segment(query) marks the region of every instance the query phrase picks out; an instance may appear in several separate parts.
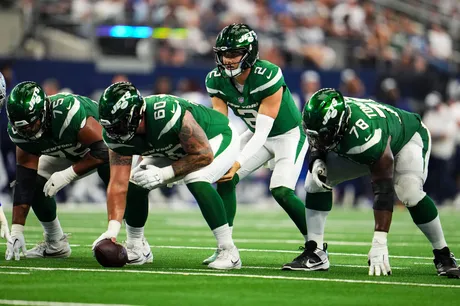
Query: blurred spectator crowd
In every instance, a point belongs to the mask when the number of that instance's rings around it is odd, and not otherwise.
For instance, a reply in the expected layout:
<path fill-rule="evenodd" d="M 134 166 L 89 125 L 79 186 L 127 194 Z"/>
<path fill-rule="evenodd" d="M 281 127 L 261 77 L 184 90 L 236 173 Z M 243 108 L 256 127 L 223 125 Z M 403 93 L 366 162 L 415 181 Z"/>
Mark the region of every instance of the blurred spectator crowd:
<path fill-rule="evenodd" d="M 261 56 L 281 66 L 296 67 L 310 65 L 319 69 L 330 69 L 336 66 L 371 67 L 378 65 L 382 68 L 396 67 L 415 55 L 422 55 L 429 63 L 446 70 L 450 60 L 459 58 L 454 51 L 459 49 L 458 42 L 460 35 L 460 2 L 453 0 L 416 0 L 402 1 L 413 11 L 411 16 L 389 4 L 399 1 L 361 0 L 193 0 L 23 0 L 16 1 L 0 0 L 1 3 L 14 5 L 20 7 L 32 30 L 34 22 L 64 28 L 83 37 L 90 37 L 94 32 L 94 24 L 119 24 L 146 25 L 154 27 L 185 28 L 188 32 L 185 39 L 170 38 L 158 41 L 156 54 L 158 62 L 177 66 L 202 60 L 209 63 L 212 59 L 212 49 L 217 33 L 226 25 L 236 22 L 248 23 L 258 33 L 261 47 Z M 421 21 L 422 10 L 428 11 L 428 17 Z"/>

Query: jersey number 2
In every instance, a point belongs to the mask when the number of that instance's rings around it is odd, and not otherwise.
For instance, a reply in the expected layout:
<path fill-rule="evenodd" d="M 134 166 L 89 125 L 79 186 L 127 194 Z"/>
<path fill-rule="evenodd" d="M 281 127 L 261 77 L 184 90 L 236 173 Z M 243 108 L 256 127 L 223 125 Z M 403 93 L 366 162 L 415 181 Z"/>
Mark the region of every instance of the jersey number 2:
<path fill-rule="evenodd" d="M 251 127 L 254 129 L 255 129 L 256 125 L 256 117 L 258 113 L 254 110 L 244 109 L 238 109 L 237 112 L 242 116 L 244 121 Z"/>

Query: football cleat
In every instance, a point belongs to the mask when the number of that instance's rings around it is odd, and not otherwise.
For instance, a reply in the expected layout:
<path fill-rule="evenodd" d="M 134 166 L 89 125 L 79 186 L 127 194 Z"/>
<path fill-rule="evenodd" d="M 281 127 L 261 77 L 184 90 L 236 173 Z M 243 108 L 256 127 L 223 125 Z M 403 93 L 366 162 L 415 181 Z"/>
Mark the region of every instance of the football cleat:
<path fill-rule="evenodd" d="M 290 263 L 283 265 L 282 270 L 308 271 L 328 271 L 330 264 L 328 258 L 327 249 L 327 245 L 325 242 L 322 249 L 317 248 L 317 243 L 312 240 L 307 242 L 306 242 L 304 251 Z"/>
<path fill-rule="evenodd" d="M 49 240 L 48 241 L 45 235 L 45 241 L 41 242 L 31 249 L 26 252 L 26 258 L 65 258 L 71 256 L 71 250 L 70 245 L 68 241 L 68 235 L 64 234 L 59 240 L 55 241 Z"/>
<path fill-rule="evenodd" d="M 436 249 L 432 251 L 435 257 L 433 261 L 437 270 L 438 276 L 446 276 L 450 278 L 460 278 L 460 271 L 453 253 L 449 249 L 447 246 L 442 249 Z"/>
<path fill-rule="evenodd" d="M 134 243 L 129 241 L 126 242 L 126 247 L 128 256 L 128 260 L 127 265 L 142 265 L 146 263 L 153 263 L 153 255 L 150 246 L 144 236 L 141 242 Z"/>
<path fill-rule="evenodd" d="M 215 260 L 208 265 L 209 268 L 221 270 L 228 269 L 240 269 L 242 265 L 241 258 L 240 260 L 239 252 L 236 246 L 233 246 L 229 248 L 224 248 L 220 246 L 219 247 L 216 252 L 218 253 Z"/>
<path fill-rule="evenodd" d="M 203 260 L 202 264 L 207 265 L 215 261 L 219 253 L 218 248 L 212 255 L 204 260 Z"/>

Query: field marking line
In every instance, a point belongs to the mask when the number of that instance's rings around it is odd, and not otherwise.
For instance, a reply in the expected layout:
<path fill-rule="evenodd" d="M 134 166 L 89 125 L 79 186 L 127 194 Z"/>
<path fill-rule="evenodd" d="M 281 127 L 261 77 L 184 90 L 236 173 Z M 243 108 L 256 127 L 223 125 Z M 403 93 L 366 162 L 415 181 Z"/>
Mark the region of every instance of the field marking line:
<path fill-rule="evenodd" d="M 30 272 L 14 272 L 0 271 L 0 274 L 5 274 L 20 275 L 30 275 Z"/>
<path fill-rule="evenodd" d="M 84 303 L 64 302 L 60 302 L 40 301 L 36 301 L 18 300 L 14 300 L 0 299 L 0 305 L 14 305 L 35 306 L 134 306 L 136 305 L 118 304 L 106 304 L 88 303 Z"/>
<path fill-rule="evenodd" d="M 148 274 L 169 275 L 192 276 L 202 276 L 225 277 L 245 278 L 262 279 L 282 280 L 303 281 L 326 282 L 344 283 L 363 284 L 388 285 L 413 286 L 418 287 L 447 288 L 460 289 L 460 285 L 433 284 L 423 283 L 396 282 L 386 281 L 362 280 L 328 278 L 300 277 L 294 277 L 274 275 L 259 275 L 243 274 L 221 273 L 197 272 L 192 272 L 182 271 L 184 272 L 142 270 L 120 269 L 103 269 L 69 268 L 56 268 L 34 267 L 26 267 L 0 266 L 0 268 L 7 268 L 42 271 L 61 271 L 82 272 L 127 273 Z M 107 305 L 105 304 L 69 304 L 73 306 L 86 305 Z M 45 306 L 50 306 L 48 305 L 58 306 L 54 304 L 42 304 Z M 37 305 L 35 304 L 26 304 L 29 305 Z"/>

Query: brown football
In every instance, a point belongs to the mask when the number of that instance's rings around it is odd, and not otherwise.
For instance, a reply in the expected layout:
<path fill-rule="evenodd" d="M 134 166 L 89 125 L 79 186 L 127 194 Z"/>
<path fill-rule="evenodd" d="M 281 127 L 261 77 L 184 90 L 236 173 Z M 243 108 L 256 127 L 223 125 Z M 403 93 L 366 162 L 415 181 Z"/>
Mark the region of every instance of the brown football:
<path fill-rule="evenodd" d="M 105 267 L 123 267 L 127 263 L 128 259 L 127 252 L 124 246 L 120 245 L 122 244 L 112 242 L 110 239 L 104 239 L 97 243 L 94 249 L 94 253 L 97 260 L 99 264 Z"/>

